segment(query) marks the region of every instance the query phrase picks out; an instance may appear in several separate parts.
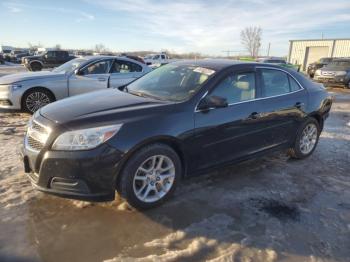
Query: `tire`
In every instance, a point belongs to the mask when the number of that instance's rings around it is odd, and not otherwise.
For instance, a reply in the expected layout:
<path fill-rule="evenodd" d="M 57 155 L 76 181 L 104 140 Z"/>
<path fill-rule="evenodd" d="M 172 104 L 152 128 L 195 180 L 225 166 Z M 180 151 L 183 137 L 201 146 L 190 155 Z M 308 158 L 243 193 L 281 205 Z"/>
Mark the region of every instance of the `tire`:
<path fill-rule="evenodd" d="M 350 89 L 350 80 L 348 83 L 344 85 L 344 89 Z"/>
<path fill-rule="evenodd" d="M 31 71 L 40 71 L 42 70 L 42 66 L 41 64 L 37 62 L 34 62 L 30 64 L 30 67 Z"/>
<path fill-rule="evenodd" d="M 142 148 L 132 155 L 128 161 L 120 174 L 121 176 L 119 188 L 121 190 L 120 195 L 134 208 L 143 210 L 155 207 L 159 205 L 169 198 L 174 193 L 177 184 L 181 177 L 182 167 L 181 160 L 175 151 L 170 147 L 164 144 L 157 143 Z M 157 169 L 161 170 L 158 165 L 160 161 L 161 157 L 163 157 L 161 168 L 167 171 L 162 171 L 158 173 Z M 153 169 L 152 167 L 157 167 Z"/>
<path fill-rule="evenodd" d="M 55 101 L 55 99 L 51 92 L 42 88 L 35 88 L 25 93 L 22 99 L 22 108 L 23 110 L 32 114 L 39 109 L 44 106 Z"/>
<path fill-rule="evenodd" d="M 294 144 L 292 148 L 290 148 L 288 152 L 291 157 L 297 159 L 303 159 L 311 155 L 315 149 L 318 143 L 319 137 L 321 131 L 320 126 L 317 120 L 313 118 L 310 118 L 304 122 L 299 128 L 297 132 L 296 138 Z M 305 136 L 305 135 L 308 131 L 306 130 L 310 130 L 310 127 L 315 129 L 313 135 Z M 305 146 L 309 143 L 306 142 L 310 142 L 309 147 Z"/>

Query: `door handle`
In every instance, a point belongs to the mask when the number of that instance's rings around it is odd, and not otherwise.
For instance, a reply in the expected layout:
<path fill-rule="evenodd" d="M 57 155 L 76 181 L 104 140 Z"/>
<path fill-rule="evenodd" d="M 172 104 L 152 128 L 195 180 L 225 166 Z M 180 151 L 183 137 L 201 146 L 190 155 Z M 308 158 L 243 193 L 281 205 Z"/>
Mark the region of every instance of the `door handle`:
<path fill-rule="evenodd" d="M 252 113 L 248 116 L 249 121 L 250 120 L 252 120 L 257 119 L 261 117 L 261 114 L 257 112 L 254 112 Z"/>
<path fill-rule="evenodd" d="M 106 81 L 106 78 L 98 78 L 98 82 L 99 81 L 103 82 Z"/>
<path fill-rule="evenodd" d="M 295 105 L 296 108 L 301 109 L 304 105 L 305 104 L 301 102 L 297 102 Z"/>

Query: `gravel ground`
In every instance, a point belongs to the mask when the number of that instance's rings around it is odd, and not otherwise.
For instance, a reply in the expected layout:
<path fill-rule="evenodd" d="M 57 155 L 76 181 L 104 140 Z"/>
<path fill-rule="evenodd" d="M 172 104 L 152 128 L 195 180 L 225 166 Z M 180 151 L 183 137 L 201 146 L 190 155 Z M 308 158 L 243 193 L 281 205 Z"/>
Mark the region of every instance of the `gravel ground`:
<path fill-rule="evenodd" d="M 95 204 L 58 198 L 34 191 L 23 173 L 22 164 L 17 154 L 29 115 L 17 112 L 0 111 L 0 261 L 184 261 L 350 261 L 350 105 L 350 92 L 334 88 L 335 102 L 317 148 L 310 158 L 300 161 L 289 159 L 283 152 L 252 160 L 227 168 L 183 181 L 173 198 L 162 207 L 144 212 L 133 210 L 120 199 L 104 204 Z M 5 74 L 7 69 L 0 67 L 0 74 Z"/>

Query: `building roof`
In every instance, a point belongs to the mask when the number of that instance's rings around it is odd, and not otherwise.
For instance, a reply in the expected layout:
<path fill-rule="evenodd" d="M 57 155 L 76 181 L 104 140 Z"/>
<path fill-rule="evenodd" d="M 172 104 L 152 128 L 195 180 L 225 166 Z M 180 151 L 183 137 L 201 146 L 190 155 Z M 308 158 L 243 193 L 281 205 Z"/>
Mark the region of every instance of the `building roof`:
<path fill-rule="evenodd" d="M 333 41 L 337 40 L 335 41 L 340 40 L 349 40 L 350 42 L 350 38 L 339 38 L 327 39 L 323 38 L 325 39 L 303 39 L 289 40 L 290 42 L 301 41 L 299 42 L 304 41 Z"/>

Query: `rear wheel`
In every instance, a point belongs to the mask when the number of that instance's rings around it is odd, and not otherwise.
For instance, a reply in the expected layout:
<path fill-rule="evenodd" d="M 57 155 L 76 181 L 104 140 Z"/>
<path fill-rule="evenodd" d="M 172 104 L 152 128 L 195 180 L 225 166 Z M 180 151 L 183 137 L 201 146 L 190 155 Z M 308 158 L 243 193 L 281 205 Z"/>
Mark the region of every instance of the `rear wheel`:
<path fill-rule="evenodd" d="M 34 62 L 30 64 L 31 71 L 40 71 L 42 70 L 42 66 L 41 64 L 37 62 Z"/>
<path fill-rule="evenodd" d="M 162 144 L 155 144 L 142 148 L 129 159 L 120 175 L 122 176 L 121 178 L 120 193 L 122 197 L 126 199 L 131 206 L 140 209 L 146 209 L 154 207 L 162 203 L 172 195 L 176 187 L 177 182 L 181 176 L 181 162 L 176 152 L 169 146 Z"/>
<path fill-rule="evenodd" d="M 55 101 L 55 99 L 52 94 L 48 91 L 44 89 L 33 89 L 28 92 L 23 96 L 22 105 L 22 109 L 28 112 L 33 114 L 36 111 L 42 107 L 50 103 Z"/>
<path fill-rule="evenodd" d="M 289 153 L 292 157 L 298 159 L 302 159 L 307 157 L 311 155 L 315 149 L 318 142 L 319 137 L 320 133 L 320 128 L 319 124 L 316 119 L 312 118 L 311 118 L 302 124 L 297 133 L 293 148 L 290 148 Z"/>

